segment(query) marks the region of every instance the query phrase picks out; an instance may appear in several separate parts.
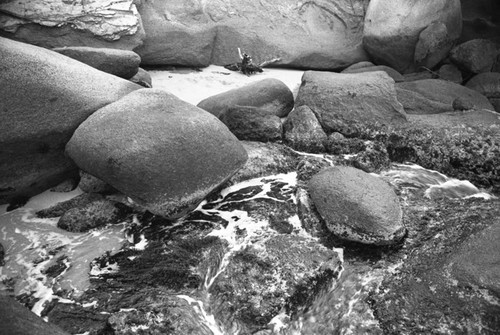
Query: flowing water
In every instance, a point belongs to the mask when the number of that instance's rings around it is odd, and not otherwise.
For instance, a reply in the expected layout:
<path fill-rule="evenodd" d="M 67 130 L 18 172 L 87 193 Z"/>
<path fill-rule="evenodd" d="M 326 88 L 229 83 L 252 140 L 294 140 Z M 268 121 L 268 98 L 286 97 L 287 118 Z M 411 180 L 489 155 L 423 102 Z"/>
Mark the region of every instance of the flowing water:
<path fill-rule="evenodd" d="M 113 225 L 86 233 L 70 233 L 56 227 L 57 219 L 39 219 L 33 214 L 38 210 L 80 194 L 78 190 L 68 193 L 46 192 L 33 198 L 23 207 L 6 213 L 6 206 L 0 207 L 0 240 L 6 251 L 6 265 L 0 268 L 0 289 L 12 291 L 37 314 L 41 313 L 46 303 L 54 299 L 65 302 L 78 297 L 89 287 L 89 276 L 98 276 L 107 272 L 120 271 L 114 264 L 101 264 L 97 266 L 91 261 L 106 253 L 115 253 L 126 244 L 142 251 L 149 244 L 143 234 L 136 236 L 127 236 L 128 226 L 141 224 L 137 221 Z M 268 220 L 251 217 L 248 212 L 230 206 L 238 203 L 261 199 L 295 203 L 296 173 L 289 173 L 248 180 L 221 190 L 217 198 L 203 201 L 195 211 L 207 217 L 217 217 L 226 223 L 208 234 L 225 240 L 228 245 L 227 251 L 215 268 L 207 269 L 202 291 L 206 292 L 203 300 L 182 294 L 177 297 L 186 300 L 214 335 L 227 333 L 210 312 L 207 295 L 217 276 L 224 272 L 231 255 L 271 232 Z M 400 263 L 381 260 L 373 264 L 361 263 L 349 260 L 344 261 L 342 275 L 330 288 L 319 296 L 308 310 L 301 313 L 292 321 L 287 321 L 286 315 L 278 315 L 269 326 L 277 334 L 334 334 L 381 333 L 367 301 L 370 292 L 377 289 L 384 276 L 397 270 Z M 473 197 L 491 198 L 492 196 L 468 182 L 450 178 L 436 171 L 428 170 L 416 165 L 396 164 L 392 169 L 377 175 L 392 184 L 402 195 L 402 199 L 416 192 L 432 199 L 436 197 L 460 198 Z M 301 226 L 299 218 L 295 215 L 288 218 L 288 222 L 293 226 L 294 233 L 313 239 Z M 343 253 L 340 248 L 336 250 L 341 257 Z M 237 233 L 246 230 L 244 235 Z M 183 224 L 181 218 L 177 224 Z"/>

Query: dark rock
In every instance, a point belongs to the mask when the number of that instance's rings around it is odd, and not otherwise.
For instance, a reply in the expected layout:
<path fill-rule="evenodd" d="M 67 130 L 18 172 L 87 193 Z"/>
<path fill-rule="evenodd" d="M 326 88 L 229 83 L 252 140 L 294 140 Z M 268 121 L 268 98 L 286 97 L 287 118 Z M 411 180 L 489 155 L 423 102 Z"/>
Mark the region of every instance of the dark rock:
<path fill-rule="evenodd" d="M 363 171 L 350 167 L 331 167 L 320 172 L 309 181 L 308 188 L 315 206 L 327 225 L 328 229 L 338 236 L 344 239 L 368 244 L 383 245 L 392 244 L 400 241 L 406 233 L 402 220 L 402 211 L 397 197 L 392 188 L 385 182 Z"/>
<path fill-rule="evenodd" d="M 128 79 L 134 83 L 135 83 L 144 87 L 149 88 L 153 87 L 152 84 L 152 79 L 149 73 L 145 70 L 141 68 L 138 68 L 138 72 L 132 78 Z"/>
<path fill-rule="evenodd" d="M 237 139 L 215 116 L 183 101 L 164 91 L 153 89 L 141 89 L 99 110 L 86 120 L 75 132 L 66 148 L 67 152 L 80 168 L 101 179 L 131 198 L 135 202 L 153 213 L 169 217 L 180 215 L 196 206 L 206 195 L 226 181 L 245 163 L 247 156 L 245 150 Z"/>
<path fill-rule="evenodd" d="M 463 80 L 461 71 L 454 65 L 452 64 L 443 64 L 445 65 L 441 66 L 438 72 L 439 78 L 445 80 L 459 84 L 461 84 Z"/>
<path fill-rule="evenodd" d="M 14 299 L 2 293 L 0 296 L 0 322 L 2 334 L 9 335 L 29 335 L 33 334 L 46 335 L 67 335 L 69 334 L 52 323 L 45 322 L 42 318 L 33 313 Z"/>
<path fill-rule="evenodd" d="M 324 145 L 327 140 L 327 136 L 323 130 L 315 115 L 308 106 L 300 106 L 291 112 L 283 124 L 283 137 L 285 142 L 294 149 L 300 151 L 313 152 L 323 152 L 325 149 Z"/>
<path fill-rule="evenodd" d="M 263 142 L 276 141 L 281 140 L 282 134 L 282 127 L 280 118 L 264 109 L 256 107 L 236 106 L 226 108 L 219 118 L 239 140 L 259 141 Z"/>
<path fill-rule="evenodd" d="M 396 82 L 398 82 L 405 81 L 404 77 L 397 71 L 394 69 L 387 66 L 381 65 L 377 66 L 364 66 L 360 68 L 353 68 L 355 69 L 349 68 L 344 70 L 340 73 L 359 73 L 370 72 L 381 71 L 385 72 Z"/>
<path fill-rule="evenodd" d="M 363 0 L 348 1 L 340 0 L 329 2 L 314 1 L 298 4 L 291 0 L 286 0 L 278 4 L 268 0 L 260 2 L 236 1 L 224 0 L 211 4 L 156 1 L 143 1 L 138 5 L 147 37 L 143 45 L 134 50 L 142 56 L 143 64 L 152 65 L 175 65 L 204 67 L 210 64 L 223 65 L 234 63 L 239 60 L 238 48 L 252 55 L 255 65 L 280 56 L 279 66 L 319 69 L 340 69 L 358 61 L 368 60 L 361 43 L 363 32 L 363 18 L 367 2 Z"/>
<path fill-rule="evenodd" d="M 385 146 L 381 143 L 377 141 L 366 141 L 364 150 L 355 155 L 351 157 L 346 158 L 346 163 L 356 168 L 368 173 L 377 172 L 381 170 L 389 167 L 391 162 L 387 151 Z"/>
<path fill-rule="evenodd" d="M 140 17 L 133 0 L 124 0 L 109 2 L 103 2 L 92 0 L 84 2 L 74 3 L 55 0 L 48 0 L 43 3 L 22 0 L 17 2 L 5 1 L 0 2 L 0 35 L 17 40 L 47 48 L 71 46 L 87 46 L 97 48 L 113 48 L 131 50 L 141 44 L 145 36 Z"/>
<path fill-rule="evenodd" d="M 500 24 L 498 19 L 500 16 L 500 6 L 496 0 L 461 0 L 462 7 L 463 25 L 462 35 L 460 40 L 463 42 L 475 39 L 489 39 L 500 43 Z"/>
<path fill-rule="evenodd" d="M 211 289 L 211 303 L 215 316 L 224 322 L 226 329 L 241 329 L 245 333 L 253 333 L 258 330 L 266 327 L 272 318 L 284 310 L 290 315 L 294 315 L 300 310 L 308 307 L 318 293 L 327 288 L 338 275 L 340 262 L 336 252 L 304 238 L 290 235 L 279 235 L 270 238 L 259 244 L 247 248 L 235 254 L 225 271 L 218 276 Z"/>
<path fill-rule="evenodd" d="M 400 1 L 396 4 L 380 0 L 370 1 L 365 18 L 363 44 L 365 48 L 377 64 L 389 65 L 401 73 L 413 72 L 419 65 L 415 62 L 435 64 L 442 59 L 450 49 L 454 42 L 460 37 L 462 24 L 460 1 L 456 0 L 445 0 L 433 1 L 432 4 L 407 0 Z M 420 47 L 415 55 L 416 45 Z M 447 34 L 442 34 L 444 29 Z M 421 39 L 420 33 L 424 34 Z"/>
<path fill-rule="evenodd" d="M 386 334 L 432 333 L 437 329 L 447 333 L 487 334 L 500 327 L 500 308 L 498 304 L 498 267 L 491 264 L 498 262 L 499 253 L 498 244 L 493 241 L 498 232 L 500 203 L 496 200 L 477 200 L 430 201 L 423 203 L 413 203 L 407 214 L 413 226 L 405 247 L 408 251 L 407 256 L 397 274 L 387 275 L 379 291 L 372 294 L 371 299 L 375 315 Z"/>
<path fill-rule="evenodd" d="M 78 186 L 83 192 L 90 193 L 108 194 L 118 192 L 114 188 L 105 182 L 94 176 L 84 171 L 80 171 L 80 182 Z"/>
<path fill-rule="evenodd" d="M 284 117 L 293 109 L 293 95 L 289 88 L 284 83 L 277 79 L 269 78 L 252 83 L 239 88 L 233 89 L 202 100 L 197 106 L 213 114 L 218 117 L 228 108 L 236 106 L 248 106 L 257 107 L 268 112 L 268 114 L 275 115 L 279 117 Z"/>
<path fill-rule="evenodd" d="M 432 73 L 428 71 L 424 71 L 420 72 L 416 72 L 405 74 L 403 75 L 404 79 L 404 81 L 408 81 L 406 82 L 412 81 L 428 79 L 436 79 L 437 77 Z"/>
<path fill-rule="evenodd" d="M 43 218 L 52 217 L 59 217 L 63 215 L 67 211 L 71 209 L 83 207 L 94 201 L 103 200 L 104 198 L 102 195 L 94 193 L 88 193 L 86 194 L 82 194 L 71 199 L 63 202 L 58 203 L 54 205 L 49 208 L 40 210 L 36 212 L 37 217 Z"/>
<path fill-rule="evenodd" d="M 99 70 L 128 80 L 137 74 L 141 60 L 139 55 L 132 51 L 107 48 L 79 47 L 72 46 L 70 47 L 55 48 L 52 50 L 71 58 L 72 58 Z"/>
<path fill-rule="evenodd" d="M 241 141 L 248 155 L 248 159 L 244 166 L 229 180 L 231 184 L 245 180 L 263 176 L 267 176 L 275 174 L 286 173 L 295 171 L 298 155 L 294 153 L 284 145 L 276 143 L 270 143 L 243 141 Z"/>
<path fill-rule="evenodd" d="M 0 266 L 4 266 L 5 264 L 4 258 L 5 256 L 5 251 L 3 246 L 0 242 Z"/>
<path fill-rule="evenodd" d="M 450 53 L 450 59 L 461 68 L 470 72 L 475 73 L 490 72 L 494 65 L 500 52 L 500 46 L 492 41 L 483 39 L 475 39 L 463 43 L 455 47 Z"/>
<path fill-rule="evenodd" d="M 491 104 L 486 97 L 473 90 L 457 84 L 448 81 L 436 79 L 429 79 L 425 80 L 421 80 L 396 84 L 397 98 L 402 104 L 407 114 L 435 114 L 454 111 L 452 103 L 457 97 L 468 101 L 473 104 L 474 108 L 479 109 L 493 109 Z"/>
<path fill-rule="evenodd" d="M 114 201 L 106 200 L 95 200 L 85 205 L 70 209 L 65 212 L 58 221 L 57 226 L 62 229 L 73 232 L 85 232 L 91 229 L 100 227 L 109 224 L 117 224 L 122 218 L 119 208 L 116 206 Z"/>
<path fill-rule="evenodd" d="M 52 323 L 58 326 L 62 329 L 72 334 L 81 334 L 89 331 L 92 334 L 112 334 L 113 331 L 108 323 L 109 315 L 100 313 L 90 308 L 85 308 L 79 305 L 58 303 L 48 314 L 48 316 Z"/>
<path fill-rule="evenodd" d="M 463 111 L 470 110 L 474 108 L 474 105 L 470 100 L 459 97 L 458 97 L 453 100 L 452 107 L 454 111 Z"/>
<path fill-rule="evenodd" d="M 302 84 L 299 90 L 295 105 L 296 108 L 305 105 L 310 107 L 327 133 L 338 132 L 346 136 L 354 136 L 359 133 L 359 129 L 367 125 L 392 125 L 406 123 L 406 118 L 402 106 L 397 100 L 393 81 L 384 71 L 355 74 L 342 74 L 312 71 L 306 71 L 302 78 Z"/>
<path fill-rule="evenodd" d="M 72 191 L 77 187 L 79 182 L 78 178 L 71 178 L 64 181 L 58 185 L 50 189 L 51 192 L 59 192 L 64 193 Z"/>
<path fill-rule="evenodd" d="M 6 203 L 18 196 L 30 197 L 53 186 L 76 174 L 75 165 L 64 154 L 64 147 L 77 127 L 96 110 L 141 87 L 132 83 L 92 68 L 82 63 L 48 50 L 2 38 L 0 38 L 0 58 L 2 59 L 0 85 L 2 120 L 0 127 L 0 145 L 2 149 L 0 155 L 0 203 Z"/>
<path fill-rule="evenodd" d="M 463 180 L 468 180 L 477 186 L 488 188 L 493 188 L 493 192 L 500 192 L 500 174 L 498 168 L 500 164 L 498 152 L 500 148 L 500 142 L 498 129 L 499 121 L 495 112 L 481 110 L 457 112 L 429 115 L 409 115 L 410 125 L 388 133 L 385 143 L 391 161 L 400 162 L 413 162 L 426 168 L 440 171 L 448 176 Z"/>

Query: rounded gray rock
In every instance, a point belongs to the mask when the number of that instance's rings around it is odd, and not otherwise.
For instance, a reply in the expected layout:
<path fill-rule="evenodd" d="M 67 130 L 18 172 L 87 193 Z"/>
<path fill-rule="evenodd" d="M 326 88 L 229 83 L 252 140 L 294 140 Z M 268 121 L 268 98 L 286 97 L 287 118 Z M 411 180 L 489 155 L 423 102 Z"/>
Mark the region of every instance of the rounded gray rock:
<path fill-rule="evenodd" d="M 384 181 L 376 177 L 355 168 L 338 166 L 325 169 L 312 177 L 308 184 L 309 191 L 313 202 L 322 218 L 324 219 L 329 230 L 336 235 L 344 239 L 367 244 L 384 245 L 396 243 L 403 238 L 406 233 L 402 220 L 402 210 L 397 196 L 391 187 Z"/>
<path fill-rule="evenodd" d="M 196 206 L 204 197 L 231 177 L 247 161 L 247 153 L 241 144 L 225 125 L 214 116 L 162 90 L 145 88 L 137 91 L 97 111 L 78 128 L 66 147 L 66 151 L 81 169 L 101 179 L 131 198 L 136 203 L 156 214 L 170 217 L 179 216 Z"/>

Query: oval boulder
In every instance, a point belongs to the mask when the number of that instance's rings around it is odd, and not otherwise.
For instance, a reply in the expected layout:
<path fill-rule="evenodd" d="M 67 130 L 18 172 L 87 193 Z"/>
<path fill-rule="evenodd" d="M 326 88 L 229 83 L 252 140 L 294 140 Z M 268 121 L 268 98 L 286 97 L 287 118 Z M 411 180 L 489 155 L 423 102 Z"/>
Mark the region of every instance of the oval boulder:
<path fill-rule="evenodd" d="M 243 146 L 224 124 L 214 116 L 164 91 L 153 89 L 141 89 L 99 110 L 86 120 L 76 131 L 66 147 L 67 153 L 81 169 L 101 179 L 131 198 L 135 202 L 153 213 L 168 217 L 180 216 L 195 206 L 208 194 L 232 176 L 247 161 L 247 154 Z"/>

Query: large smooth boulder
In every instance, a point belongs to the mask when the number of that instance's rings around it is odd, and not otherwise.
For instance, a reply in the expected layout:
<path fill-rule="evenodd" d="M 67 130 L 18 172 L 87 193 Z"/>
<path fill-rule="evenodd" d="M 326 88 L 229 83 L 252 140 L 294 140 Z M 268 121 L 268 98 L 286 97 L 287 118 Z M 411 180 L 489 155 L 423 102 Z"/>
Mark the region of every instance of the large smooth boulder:
<path fill-rule="evenodd" d="M 400 82 L 405 80 L 403 76 L 398 72 L 392 68 L 382 65 L 378 65 L 380 66 L 370 66 L 356 67 L 354 68 L 350 67 L 346 69 L 345 69 L 340 73 L 361 73 L 368 72 L 383 71 L 387 73 L 395 82 Z"/>
<path fill-rule="evenodd" d="M 396 84 L 397 97 L 408 114 L 434 114 L 454 111 L 453 100 L 459 98 L 471 104 L 476 109 L 484 109 L 495 110 L 486 97 L 476 91 L 452 82 L 438 79 L 428 79 L 422 80 L 399 83 Z"/>
<path fill-rule="evenodd" d="M 383 180 L 355 168 L 338 166 L 325 169 L 312 177 L 308 184 L 309 191 L 313 202 L 322 218 L 324 219 L 329 230 L 339 237 L 352 241 L 369 244 L 384 245 L 398 242 L 404 237 L 406 230 L 403 225 L 402 217 L 403 215 L 399 200 L 393 189 Z"/>
<path fill-rule="evenodd" d="M 52 50 L 59 53 L 82 62 L 99 70 L 127 79 L 131 78 L 137 74 L 141 60 L 139 55 L 132 51 L 128 50 L 122 50 L 107 48 L 77 47 L 64 47 L 60 48 L 55 48 Z"/>
<path fill-rule="evenodd" d="M 10 335 L 29 335 L 33 334 L 44 335 L 67 335 L 69 334 L 53 324 L 45 322 L 42 318 L 33 313 L 14 299 L 2 293 L 0 296 L 0 330 L 1 334 Z"/>
<path fill-rule="evenodd" d="M 303 105 L 310 107 L 327 133 L 338 132 L 344 135 L 352 135 L 357 134 L 359 129 L 365 126 L 398 124 L 405 123 L 406 119 L 402 105 L 397 101 L 394 86 L 394 80 L 382 71 L 353 74 L 341 74 L 328 72 L 306 71 L 302 77 L 302 81 L 295 104 L 296 108 Z"/>
<path fill-rule="evenodd" d="M 500 54 L 500 45 L 492 41 L 484 39 L 474 39 L 461 44 L 452 49 L 450 53 L 450 59 L 461 68 L 472 73 L 480 73 L 492 71 L 495 64 Z"/>
<path fill-rule="evenodd" d="M 99 110 L 86 120 L 76 131 L 66 147 L 67 153 L 81 169 L 101 179 L 131 198 L 136 203 L 154 213 L 169 217 L 181 215 L 195 206 L 208 194 L 228 179 L 245 163 L 247 156 L 245 149 L 227 127 L 214 116 L 164 91 L 153 89 L 141 89 Z"/>
<path fill-rule="evenodd" d="M 139 13 L 133 0 L 102 1 L 98 0 L 89 0 L 76 2 L 60 0 L 48 0 L 40 1 L 21 0 L 17 1 L 0 1 L 0 35 L 27 43 L 49 48 L 71 46 L 106 47 L 131 50 L 141 44 L 145 36 Z"/>
<path fill-rule="evenodd" d="M 117 77 L 107 74 L 75 60 L 46 49 L 6 39 L 0 37 L 0 57 L 2 61 L 0 65 L 0 113 L 2 121 L 0 125 L 0 197 L 0 203 L 6 203 L 19 196 L 30 196 L 62 182 L 76 167 L 64 154 L 64 147 L 77 127 L 89 116 L 100 108 L 139 88 L 139 86 Z"/>
<path fill-rule="evenodd" d="M 142 47 L 136 49 L 142 58 L 143 64 L 154 65 L 162 64 L 192 66 L 225 65 L 239 61 L 238 48 L 251 55 L 256 64 L 278 57 L 282 59 L 278 65 L 303 68 L 326 69 L 340 69 L 358 61 L 367 60 L 367 56 L 362 46 L 363 19 L 368 0 L 336 0 L 328 2 L 316 0 L 298 3 L 291 0 L 277 2 L 268 0 L 253 2 L 238 0 L 221 0 L 206 2 L 188 2 L 180 0 L 168 1 L 154 0 L 141 2 L 138 6 L 147 36 Z"/>
<path fill-rule="evenodd" d="M 209 112 L 218 117 L 229 107 L 240 106 L 248 106 L 257 107 L 279 117 L 284 117 L 292 110 L 294 102 L 293 95 L 289 88 L 280 80 L 272 78 L 268 78 L 209 97 L 198 103 L 197 106 Z"/>
<path fill-rule="evenodd" d="M 404 0 L 395 2 L 382 0 L 372 0 L 369 4 L 365 18 L 363 43 L 366 50 L 378 64 L 387 64 L 402 73 L 412 72 L 421 66 L 432 67 L 445 57 L 447 53 L 452 47 L 454 42 L 461 36 L 462 20 L 460 0 L 447 0 L 425 1 Z"/>

